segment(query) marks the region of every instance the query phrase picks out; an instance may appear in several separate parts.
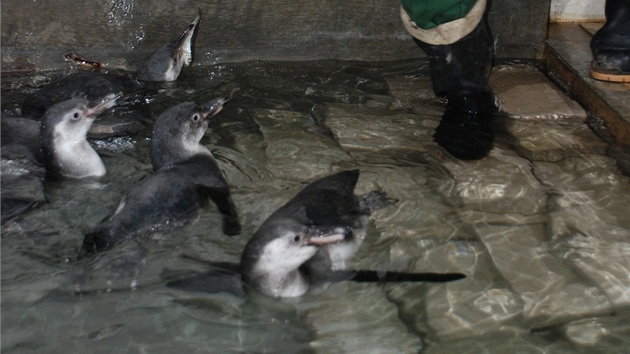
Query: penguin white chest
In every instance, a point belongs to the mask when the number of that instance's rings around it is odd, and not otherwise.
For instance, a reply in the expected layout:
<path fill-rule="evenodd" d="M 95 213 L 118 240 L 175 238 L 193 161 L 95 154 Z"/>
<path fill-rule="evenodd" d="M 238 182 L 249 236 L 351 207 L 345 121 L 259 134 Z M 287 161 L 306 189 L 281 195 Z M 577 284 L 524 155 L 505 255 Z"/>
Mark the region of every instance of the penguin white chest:
<path fill-rule="evenodd" d="M 67 177 L 75 178 L 98 177 L 103 177 L 106 173 L 106 169 L 104 164 L 98 154 L 83 137 L 78 137 L 73 134 L 67 134 L 62 127 L 55 127 L 55 137 L 53 142 L 55 159 L 58 166 L 59 173 Z"/>

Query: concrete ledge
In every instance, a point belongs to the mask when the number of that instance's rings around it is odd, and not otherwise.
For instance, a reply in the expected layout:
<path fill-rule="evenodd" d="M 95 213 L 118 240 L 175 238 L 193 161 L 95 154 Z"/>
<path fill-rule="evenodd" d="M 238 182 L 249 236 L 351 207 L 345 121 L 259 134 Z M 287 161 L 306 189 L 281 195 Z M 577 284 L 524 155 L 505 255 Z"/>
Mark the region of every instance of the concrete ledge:
<path fill-rule="evenodd" d="M 489 83 L 501 103 L 501 109 L 510 115 L 520 120 L 529 119 L 543 120 L 574 119 L 583 120 L 587 118 L 587 114 L 579 104 L 568 97 L 551 82 L 542 72 L 532 65 L 509 64 L 511 65 L 494 66 Z"/>
<path fill-rule="evenodd" d="M 626 84 L 601 82 L 590 78 L 590 63 L 592 56 L 590 49 L 590 34 L 577 24 L 551 24 L 549 31 L 549 38 L 544 46 L 543 59 L 549 70 L 548 74 L 555 80 L 557 84 L 572 94 L 575 99 L 593 116 L 604 121 L 611 135 L 623 145 L 630 145 L 630 112 L 628 108 L 628 97 L 630 97 L 630 85 Z"/>

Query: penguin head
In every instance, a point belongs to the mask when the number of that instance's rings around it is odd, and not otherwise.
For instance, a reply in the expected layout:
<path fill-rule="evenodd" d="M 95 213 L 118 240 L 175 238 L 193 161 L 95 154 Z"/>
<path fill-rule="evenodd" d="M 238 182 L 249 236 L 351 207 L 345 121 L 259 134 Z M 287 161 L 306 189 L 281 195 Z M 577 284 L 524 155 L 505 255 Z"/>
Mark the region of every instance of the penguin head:
<path fill-rule="evenodd" d="M 86 99 L 80 98 L 67 100 L 54 105 L 47 110 L 42 120 L 41 130 L 44 139 L 48 137 L 52 138 L 55 143 L 76 142 L 85 139 L 88 131 L 97 115 L 114 106 L 121 94 L 110 94 L 97 101 L 91 103 Z"/>
<path fill-rule="evenodd" d="M 40 138 L 41 150 L 45 157 L 44 162 L 48 170 L 54 174 L 72 178 L 99 177 L 106 173 L 106 169 L 100 157 L 87 141 L 86 136 L 96 116 L 105 110 L 115 105 L 116 101 L 120 94 L 109 94 L 102 99 L 92 103 L 85 99 L 72 99 L 58 103 L 47 110 L 40 125 Z"/>
<path fill-rule="evenodd" d="M 344 241 L 347 234 L 346 228 L 337 228 L 324 231 L 316 227 L 305 225 L 293 218 L 286 217 L 268 221 L 256 232 L 245 248 L 242 262 L 247 264 L 250 271 L 261 274 L 279 274 L 288 273 L 296 270 L 316 254 L 320 246 Z"/>
<path fill-rule="evenodd" d="M 189 102 L 179 104 L 169 109 L 162 114 L 155 123 L 152 135 L 151 152 L 151 158 L 155 171 L 184 161 L 198 154 L 203 154 L 212 156 L 209 150 L 200 143 L 208 127 L 208 119 L 219 113 L 222 109 L 225 102 L 227 102 L 227 98 L 218 98 L 202 105 L 199 105 Z"/>

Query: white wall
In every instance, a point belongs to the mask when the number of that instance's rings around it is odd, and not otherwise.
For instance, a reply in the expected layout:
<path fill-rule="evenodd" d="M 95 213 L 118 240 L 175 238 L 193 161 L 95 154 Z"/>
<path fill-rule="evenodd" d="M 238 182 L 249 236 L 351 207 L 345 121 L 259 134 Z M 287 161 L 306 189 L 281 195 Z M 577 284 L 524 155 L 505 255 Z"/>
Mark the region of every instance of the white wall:
<path fill-rule="evenodd" d="M 551 0 L 550 19 L 551 22 L 604 22 L 605 20 L 604 10 L 605 0 Z"/>

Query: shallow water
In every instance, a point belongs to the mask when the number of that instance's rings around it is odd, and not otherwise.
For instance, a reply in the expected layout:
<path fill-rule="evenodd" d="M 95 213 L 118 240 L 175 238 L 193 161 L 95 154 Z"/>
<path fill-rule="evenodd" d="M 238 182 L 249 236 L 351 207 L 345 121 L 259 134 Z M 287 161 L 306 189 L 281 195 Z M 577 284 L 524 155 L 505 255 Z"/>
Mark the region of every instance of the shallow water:
<path fill-rule="evenodd" d="M 630 346 L 630 180 L 617 169 L 615 160 L 606 155 L 608 145 L 597 138 L 580 119 L 551 120 L 504 118 L 498 125 L 494 151 L 480 162 L 461 162 L 450 157 L 430 139 L 443 111 L 443 102 L 433 97 L 427 67 L 414 63 L 363 63 L 324 61 L 291 63 L 248 63 L 187 68 L 176 83 L 155 85 L 140 94 L 129 95 L 120 106 L 97 122 L 128 114 L 142 115 L 149 124 L 136 135 L 94 141 L 110 173 L 100 181 L 44 181 L 40 192 L 32 183 L 27 191 L 13 191 L 3 182 L 23 172 L 24 161 L 2 157 L 3 193 L 43 193 L 46 203 L 2 225 L 2 352 L 300 352 L 343 353 L 477 352 L 566 353 L 622 352 Z M 424 272 L 463 272 L 468 278 L 447 284 L 410 283 L 380 284 L 336 283 L 324 292 L 287 300 L 275 300 L 253 295 L 245 300 L 226 294 L 188 293 L 166 287 L 160 275 L 165 268 L 205 270 L 209 262 L 237 262 L 248 238 L 269 214 L 297 193 L 308 181 L 349 168 L 361 168 L 357 194 L 380 188 L 399 202 L 373 214 L 368 235 L 354 261 L 356 268 Z M 138 180 L 151 172 L 148 150 L 151 124 L 164 109 L 184 101 L 206 102 L 219 95 L 231 98 L 223 112 L 214 118 L 203 141 L 215 155 L 230 182 L 243 227 L 242 235 L 227 237 L 221 233 L 221 218 L 212 204 L 188 224 L 157 231 L 151 239 L 127 243 L 92 258 L 75 261 L 84 231 L 112 213 L 123 194 Z M 3 77 L 2 115 L 17 115 L 20 99 L 50 78 L 42 77 Z"/>

